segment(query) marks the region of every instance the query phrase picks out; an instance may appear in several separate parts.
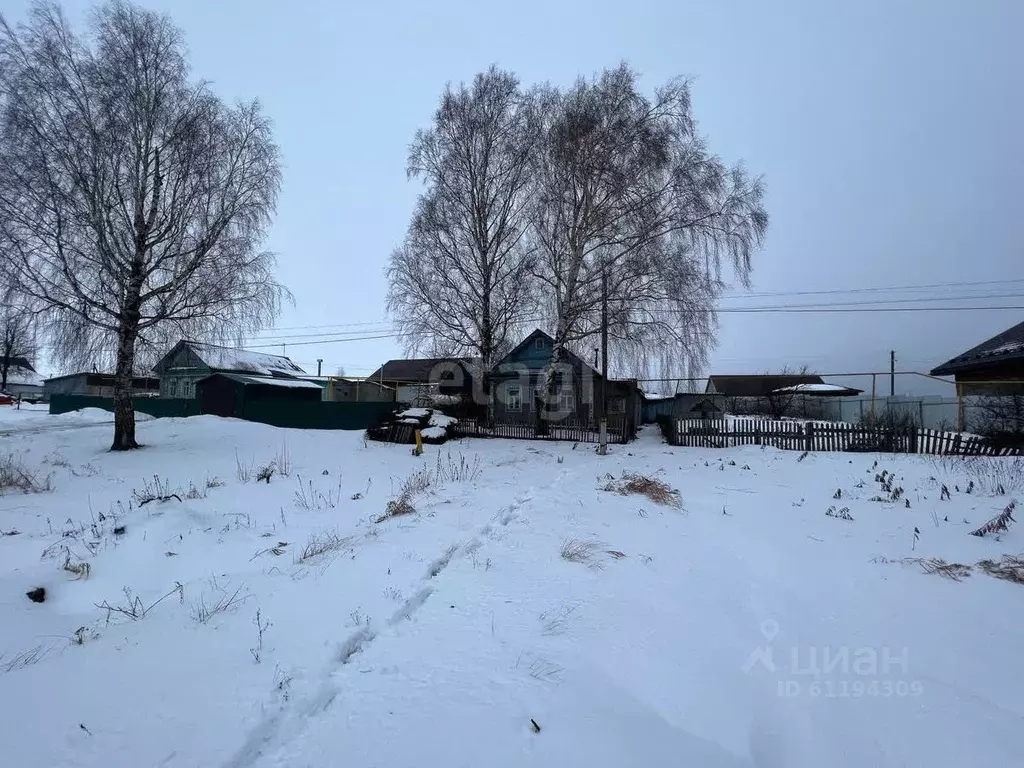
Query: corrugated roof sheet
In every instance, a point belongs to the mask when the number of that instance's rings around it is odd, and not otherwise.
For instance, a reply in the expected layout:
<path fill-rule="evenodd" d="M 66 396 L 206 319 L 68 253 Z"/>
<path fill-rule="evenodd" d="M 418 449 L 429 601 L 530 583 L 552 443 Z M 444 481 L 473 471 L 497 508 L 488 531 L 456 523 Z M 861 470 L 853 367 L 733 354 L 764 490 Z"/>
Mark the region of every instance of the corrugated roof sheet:
<path fill-rule="evenodd" d="M 707 391 L 731 397 L 763 397 L 777 390 L 802 384 L 820 384 L 824 383 L 820 376 L 808 374 L 766 374 L 762 375 L 713 375 L 709 377 Z"/>
<path fill-rule="evenodd" d="M 221 371 L 199 380 L 203 381 L 218 375 L 245 385 L 265 385 L 297 389 L 324 389 L 321 385 L 314 382 L 301 379 L 284 378 L 269 376 L 262 376 L 248 375 L 231 372 Z"/>
<path fill-rule="evenodd" d="M 941 376 L 953 374 L 975 368 L 983 368 L 1002 362 L 1024 360 L 1024 322 L 1021 322 L 939 366 L 931 371 L 931 375 Z"/>
<path fill-rule="evenodd" d="M 378 382 L 382 379 L 386 382 L 413 383 L 423 383 L 439 380 L 439 373 L 447 366 L 457 365 L 466 368 L 473 365 L 477 362 L 471 358 L 430 358 L 428 359 L 397 359 L 388 361 L 379 369 L 366 378 L 371 381 Z"/>

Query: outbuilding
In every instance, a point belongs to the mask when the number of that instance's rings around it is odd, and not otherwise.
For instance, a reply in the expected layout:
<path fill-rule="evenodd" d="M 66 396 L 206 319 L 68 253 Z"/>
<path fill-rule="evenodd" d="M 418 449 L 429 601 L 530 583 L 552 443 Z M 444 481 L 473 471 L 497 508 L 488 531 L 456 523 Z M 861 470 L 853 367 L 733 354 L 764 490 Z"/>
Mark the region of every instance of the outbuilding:
<path fill-rule="evenodd" d="M 322 387 L 314 382 L 297 379 L 218 372 L 197 380 L 195 385 L 201 413 L 229 417 L 245 418 L 247 408 L 278 404 L 286 408 L 288 403 L 301 402 L 319 402 L 322 398 Z"/>

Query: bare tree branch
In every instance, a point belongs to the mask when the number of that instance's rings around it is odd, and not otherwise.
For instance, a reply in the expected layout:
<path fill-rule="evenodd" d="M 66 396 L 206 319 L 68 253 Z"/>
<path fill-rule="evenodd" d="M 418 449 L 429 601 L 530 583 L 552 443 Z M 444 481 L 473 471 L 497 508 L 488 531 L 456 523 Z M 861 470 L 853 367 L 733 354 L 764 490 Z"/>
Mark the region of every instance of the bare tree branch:
<path fill-rule="evenodd" d="M 476 77 L 472 84 L 446 88 L 431 129 L 418 132 L 410 149 L 408 169 L 410 177 L 423 177 L 427 190 L 421 195 L 404 243 L 392 254 L 388 270 L 390 285 L 387 308 L 400 320 L 410 351 L 429 351 L 436 354 L 478 356 L 487 368 L 511 347 L 531 306 L 528 277 L 533 255 L 525 239 L 528 173 L 538 130 L 529 99 L 524 99 L 514 75 L 492 68 Z"/>
<path fill-rule="evenodd" d="M 708 151 L 691 115 L 689 83 L 681 78 L 670 82 L 651 99 L 637 91 L 636 74 L 623 64 L 591 81 L 580 80 L 565 92 L 547 86 L 537 91 L 544 136 L 534 157 L 531 221 L 531 235 L 537 249 L 535 276 L 544 293 L 544 306 L 555 340 L 554 366 L 565 345 L 582 352 L 601 331 L 602 277 L 607 274 L 610 335 L 616 342 L 610 354 L 619 367 L 660 377 L 677 375 L 696 376 L 705 367 L 717 324 L 714 307 L 721 290 L 723 260 L 742 284 L 748 284 L 752 252 L 760 243 L 768 225 L 760 179 L 750 179 L 740 165 L 730 168 Z"/>
<path fill-rule="evenodd" d="M 288 292 L 273 279 L 274 255 L 260 248 L 275 209 L 280 180 L 279 155 L 269 123 L 256 102 L 225 106 L 203 82 L 191 82 L 182 35 L 168 17 L 116 0 L 93 10 L 88 37 L 78 37 L 55 2 L 36 2 L 26 23 L 15 28 L 0 16 L 0 243 L 6 252 L 5 271 L 20 293 L 42 303 L 56 358 L 65 365 L 115 365 L 115 449 L 136 447 L 130 391 L 132 371 L 152 361 L 154 350 L 179 336 L 231 339 L 266 326 L 277 314 Z"/>

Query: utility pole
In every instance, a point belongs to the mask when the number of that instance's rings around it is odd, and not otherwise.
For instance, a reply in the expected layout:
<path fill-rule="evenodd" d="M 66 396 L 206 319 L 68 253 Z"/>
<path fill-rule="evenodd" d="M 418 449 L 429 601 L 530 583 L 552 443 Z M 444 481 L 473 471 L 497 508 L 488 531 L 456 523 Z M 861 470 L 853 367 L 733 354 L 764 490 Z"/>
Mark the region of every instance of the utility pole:
<path fill-rule="evenodd" d="M 317 359 L 318 368 L 317 373 L 317 377 L 321 377 L 322 364 L 323 360 L 320 358 Z"/>
<path fill-rule="evenodd" d="M 895 352 L 893 349 L 890 353 L 890 397 L 894 396 L 895 392 Z"/>
<path fill-rule="evenodd" d="M 607 267 L 602 268 L 602 296 L 601 319 L 601 355 L 602 359 L 601 372 L 601 407 L 599 455 L 607 455 L 607 423 L 608 401 L 607 395 L 608 375 L 608 300 Z"/>

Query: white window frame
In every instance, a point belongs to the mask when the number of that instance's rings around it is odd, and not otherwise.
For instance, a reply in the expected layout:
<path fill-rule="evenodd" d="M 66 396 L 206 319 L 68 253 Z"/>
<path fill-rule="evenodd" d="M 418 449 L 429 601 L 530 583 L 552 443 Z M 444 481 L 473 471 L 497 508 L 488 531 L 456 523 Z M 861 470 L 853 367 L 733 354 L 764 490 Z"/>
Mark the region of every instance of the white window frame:
<path fill-rule="evenodd" d="M 168 382 L 168 396 L 172 398 L 177 397 L 177 386 L 178 382 L 176 378 L 170 378 Z"/>
<path fill-rule="evenodd" d="M 558 403 L 559 409 L 571 413 L 575 411 L 576 402 L 575 393 L 570 385 L 562 385 L 559 390 L 558 397 Z"/>
<path fill-rule="evenodd" d="M 520 384 L 511 384 L 506 387 L 505 394 L 505 407 L 506 411 L 515 412 L 520 412 L 522 409 L 522 390 Z"/>

